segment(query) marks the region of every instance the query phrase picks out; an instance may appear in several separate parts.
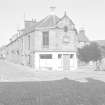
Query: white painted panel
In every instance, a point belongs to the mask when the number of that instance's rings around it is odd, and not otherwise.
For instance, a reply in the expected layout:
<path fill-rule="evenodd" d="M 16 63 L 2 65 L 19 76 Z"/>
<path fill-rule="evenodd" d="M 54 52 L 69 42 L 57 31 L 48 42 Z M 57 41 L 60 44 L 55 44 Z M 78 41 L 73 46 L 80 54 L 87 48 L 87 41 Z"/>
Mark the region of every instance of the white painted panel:
<path fill-rule="evenodd" d="M 35 61 L 34 59 L 35 63 L 35 70 L 39 70 L 39 54 L 37 53 L 35 53 Z"/>
<path fill-rule="evenodd" d="M 41 67 L 41 69 L 44 68 L 52 68 L 52 70 L 63 70 L 63 54 L 74 54 L 74 56 L 70 61 L 70 70 L 73 70 L 77 68 L 77 62 L 76 53 L 74 52 L 75 53 L 71 52 L 38 52 L 36 53 L 35 54 L 35 66 L 36 70 L 40 70 Z M 40 54 L 52 54 L 52 59 L 40 59 Z M 62 54 L 62 58 L 58 59 L 58 54 Z"/>

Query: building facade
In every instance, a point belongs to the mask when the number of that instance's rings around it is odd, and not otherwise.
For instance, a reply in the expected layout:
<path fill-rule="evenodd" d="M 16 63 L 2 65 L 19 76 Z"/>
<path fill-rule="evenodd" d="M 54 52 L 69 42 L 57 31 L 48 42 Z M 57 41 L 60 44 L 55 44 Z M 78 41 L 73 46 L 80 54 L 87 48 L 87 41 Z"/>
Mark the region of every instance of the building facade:
<path fill-rule="evenodd" d="M 78 66 L 77 49 L 77 48 L 81 46 L 81 42 L 82 44 L 82 46 L 88 42 L 88 40 L 86 36 L 85 37 L 84 32 L 83 30 L 78 32 L 74 24 L 70 18 L 65 13 L 63 17 L 61 18 L 60 18 L 53 14 L 49 15 L 40 21 L 37 22 L 36 20 L 28 21 L 24 21 L 25 25 L 24 29 L 20 30 L 10 39 L 10 43 L 5 47 L 5 59 L 8 61 L 23 65 L 33 67 L 31 68 L 35 68 L 35 70 L 62 70 L 76 70 Z"/>

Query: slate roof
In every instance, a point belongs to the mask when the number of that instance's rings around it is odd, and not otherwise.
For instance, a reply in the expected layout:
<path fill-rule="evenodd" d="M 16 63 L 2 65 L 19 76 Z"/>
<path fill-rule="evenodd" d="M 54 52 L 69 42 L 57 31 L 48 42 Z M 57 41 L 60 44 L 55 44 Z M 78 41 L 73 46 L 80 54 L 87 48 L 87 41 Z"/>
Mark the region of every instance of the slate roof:
<path fill-rule="evenodd" d="M 33 22 L 30 26 L 30 28 L 29 26 L 27 30 L 27 28 L 25 29 L 24 30 L 24 34 L 34 30 L 36 28 L 49 28 L 55 26 L 57 25 L 55 24 L 57 24 L 65 18 L 65 17 L 69 19 L 70 24 L 74 25 L 73 21 L 65 14 L 62 18 L 57 17 L 59 16 L 53 15 L 49 15 L 43 19 L 39 21 L 33 21 Z M 89 42 L 88 38 L 83 34 L 78 34 L 77 32 L 78 36 L 78 40 L 81 41 L 85 42 Z M 76 30 L 75 29 L 75 31 L 76 31 Z M 21 36 L 20 35 L 20 37 L 21 37 Z"/>
<path fill-rule="evenodd" d="M 37 22 L 36 28 L 37 27 L 52 27 L 64 19 L 65 17 L 69 19 L 70 24 L 74 25 L 73 21 L 65 14 L 62 18 L 57 17 L 59 16 L 54 15 L 50 15 L 41 20 L 42 21 Z"/>
<path fill-rule="evenodd" d="M 51 27 L 55 25 L 59 20 L 59 19 L 60 18 L 55 15 L 50 15 L 44 18 L 44 19 L 39 22 L 38 23 L 36 27 Z"/>
<path fill-rule="evenodd" d="M 79 42 L 89 42 L 89 40 L 85 34 L 78 34 L 78 38 Z"/>
<path fill-rule="evenodd" d="M 58 22 L 56 23 L 58 23 L 64 19 L 65 18 L 69 19 L 69 23 L 72 25 L 74 25 L 73 21 L 65 14 L 62 18 L 60 18 Z"/>
<path fill-rule="evenodd" d="M 105 46 L 105 40 L 95 40 L 97 41 L 93 41 L 97 43 L 101 46 Z"/>

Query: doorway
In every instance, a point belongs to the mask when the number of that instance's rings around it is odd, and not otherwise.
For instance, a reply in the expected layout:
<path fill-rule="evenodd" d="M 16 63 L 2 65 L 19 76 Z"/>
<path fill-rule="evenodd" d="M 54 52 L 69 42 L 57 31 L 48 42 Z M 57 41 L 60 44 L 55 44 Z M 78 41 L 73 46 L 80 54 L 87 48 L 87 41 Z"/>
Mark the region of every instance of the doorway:
<path fill-rule="evenodd" d="M 63 54 L 63 70 L 70 70 L 70 54 Z"/>

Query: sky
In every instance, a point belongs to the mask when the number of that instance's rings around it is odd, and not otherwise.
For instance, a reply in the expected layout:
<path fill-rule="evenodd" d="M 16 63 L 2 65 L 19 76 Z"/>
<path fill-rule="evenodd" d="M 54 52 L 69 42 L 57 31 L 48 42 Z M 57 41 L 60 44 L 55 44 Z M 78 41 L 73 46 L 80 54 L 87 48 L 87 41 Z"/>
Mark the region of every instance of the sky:
<path fill-rule="evenodd" d="M 86 36 L 91 40 L 105 40 L 105 4 L 105 0 L 0 0 L 0 46 L 5 45 L 9 43 L 9 38 L 13 37 L 11 36 L 15 34 L 16 34 L 17 30 L 20 29 L 24 28 L 24 20 L 31 20 L 32 18 L 37 20 L 38 21 L 42 19 L 50 14 L 50 10 L 49 7 L 54 5 L 56 7 L 55 14 L 56 15 L 61 18 L 62 17 L 63 17 L 65 11 L 67 11 L 67 15 L 71 18 L 75 25 L 78 31 L 83 26 L 86 32 Z"/>

